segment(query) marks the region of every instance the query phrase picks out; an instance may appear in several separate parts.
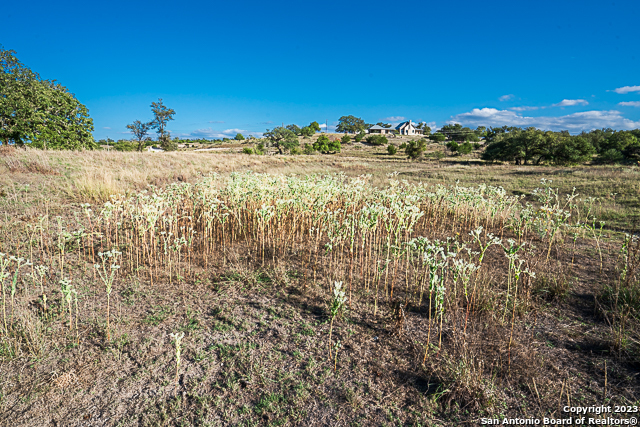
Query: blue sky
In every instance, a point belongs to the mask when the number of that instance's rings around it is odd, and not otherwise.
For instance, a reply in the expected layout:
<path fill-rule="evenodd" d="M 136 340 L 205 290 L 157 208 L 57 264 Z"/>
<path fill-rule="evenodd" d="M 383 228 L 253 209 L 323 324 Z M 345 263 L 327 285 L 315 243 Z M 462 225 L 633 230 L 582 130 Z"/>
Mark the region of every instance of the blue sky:
<path fill-rule="evenodd" d="M 88 107 L 95 126 L 94 137 L 129 138 L 126 125 L 137 119 L 151 120 L 150 103 L 160 98 L 177 113 L 168 127 L 173 136 L 210 138 L 243 134 L 258 134 L 281 123 L 305 125 L 312 121 L 328 122 L 330 131 L 342 115 L 355 115 L 369 122 L 425 121 L 437 127 L 452 121 L 471 126 L 517 125 L 575 132 L 604 127 L 619 129 L 640 128 L 640 35 L 637 18 L 640 14 L 639 0 L 594 1 L 580 0 L 406 2 L 346 1 L 301 2 L 255 1 L 203 2 L 188 1 L 110 2 L 11 2 L 3 6 L 0 42 L 6 49 L 14 49 L 21 61 L 43 77 L 60 81 Z"/>

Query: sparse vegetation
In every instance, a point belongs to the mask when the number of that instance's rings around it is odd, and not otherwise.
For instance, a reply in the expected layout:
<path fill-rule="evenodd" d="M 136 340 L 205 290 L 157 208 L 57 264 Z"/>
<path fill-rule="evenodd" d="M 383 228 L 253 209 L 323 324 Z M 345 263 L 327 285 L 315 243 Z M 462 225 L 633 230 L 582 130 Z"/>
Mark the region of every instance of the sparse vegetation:
<path fill-rule="evenodd" d="M 87 417 L 86 422 L 148 425 L 189 423 L 308 425 L 320 419 L 375 425 L 461 425 L 488 416 L 531 416 L 559 417 L 558 395 L 584 406 L 602 405 L 604 393 L 611 401 L 634 403 L 640 396 L 635 379 L 638 356 L 638 241 L 631 229 L 621 236 L 609 227 L 629 227 L 637 217 L 637 167 L 594 166 L 587 169 L 538 167 L 521 171 L 510 166 L 457 166 L 454 159 L 416 163 L 386 156 L 353 158 L 350 145 L 334 156 L 244 156 L 240 154 L 167 153 L 161 156 L 132 152 L 49 153 L 35 150 L 0 152 L 0 230 L 0 279 L 3 314 L 0 342 L 0 407 L 4 423 L 42 425 Z M 125 400 L 139 392 L 143 399 Z M 537 178 L 554 175 L 554 182 Z M 121 404 L 107 405 L 115 397 Z"/>

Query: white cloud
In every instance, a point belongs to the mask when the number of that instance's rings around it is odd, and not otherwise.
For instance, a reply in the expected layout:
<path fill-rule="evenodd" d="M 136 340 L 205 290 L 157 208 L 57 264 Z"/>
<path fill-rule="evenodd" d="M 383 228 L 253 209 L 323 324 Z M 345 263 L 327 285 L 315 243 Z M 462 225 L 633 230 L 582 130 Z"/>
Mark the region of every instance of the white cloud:
<path fill-rule="evenodd" d="M 406 120 L 407 119 L 403 116 L 391 116 L 381 119 L 381 120 L 385 122 L 401 122 Z"/>
<path fill-rule="evenodd" d="M 233 128 L 235 129 L 227 129 L 221 132 L 224 134 L 227 135 L 234 135 L 238 133 L 242 133 L 247 132 L 247 130 L 239 129 Z"/>
<path fill-rule="evenodd" d="M 327 129 L 327 125 L 325 123 L 321 123 L 320 125 L 319 123 L 320 128 L 330 133 L 335 132 L 337 126 L 333 125 L 329 125 Z"/>
<path fill-rule="evenodd" d="M 467 126 L 501 126 L 534 127 L 546 130 L 568 130 L 574 132 L 610 127 L 614 129 L 635 129 L 640 127 L 640 121 L 635 122 L 622 116 L 620 112 L 615 110 L 605 111 L 585 111 L 557 117 L 548 116 L 534 117 L 528 117 L 512 111 L 489 108 L 474 109 L 470 112 L 454 115 L 448 123 L 460 123 Z"/>
<path fill-rule="evenodd" d="M 502 95 L 504 96 L 499 97 L 499 101 L 503 102 L 506 101 L 510 100 L 514 98 L 514 95 L 512 94 L 508 94 L 506 95 Z"/>
<path fill-rule="evenodd" d="M 228 137 L 228 135 L 224 134 L 220 131 L 209 128 L 205 128 L 207 129 L 198 129 L 194 131 L 193 131 L 187 136 L 198 138 L 219 138 Z"/>
<path fill-rule="evenodd" d="M 513 107 L 509 108 L 509 110 L 518 111 L 525 111 L 536 110 L 540 108 L 541 107 L 533 106 L 523 106 L 519 107 Z"/>
<path fill-rule="evenodd" d="M 626 86 L 622 87 L 614 89 L 614 93 L 615 92 L 619 94 L 626 94 L 632 92 L 640 92 L 640 86 Z"/>
<path fill-rule="evenodd" d="M 583 99 L 563 99 L 560 103 L 554 104 L 551 106 L 558 107 L 574 106 L 579 105 L 588 105 L 587 101 Z"/>
<path fill-rule="evenodd" d="M 111 127 L 103 127 L 103 129 L 110 130 L 111 130 Z"/>
<path fill-rule="evenodd" d="M 639 107 L 640 107 L 640 101 L 630 101 L 626 102 L 621 102 L 617 104 L 621 106 Z"/>
<path fill-rule="evenodd" d="M 436 122 L 434 121 L 430 122 L 426 122 L 426 125 L 430 127 L 432 131 L 435 131 L 437 128 Z"/>
<path fill-rule="evenodd" d="M 258 132 L 241 129 L 227 129 L 222 131 L 209 128 L 205 129 L 198 129 L 188 134 L 182 134 L 180 135 L 186 138 L 207 138 L 211 139 L 218 138 L 226 138 L 235 136 L 238 133 L 242 133 L 246 138 L 249 134 L 258 137 L 262 137 L 263 132 Z"/>

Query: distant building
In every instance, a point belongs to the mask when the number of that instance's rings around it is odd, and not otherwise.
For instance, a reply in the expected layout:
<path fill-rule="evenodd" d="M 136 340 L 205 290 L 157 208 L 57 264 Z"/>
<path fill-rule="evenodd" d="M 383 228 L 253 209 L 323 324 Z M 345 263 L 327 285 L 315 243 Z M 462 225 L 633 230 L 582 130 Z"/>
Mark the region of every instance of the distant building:
<path fill-rule="evenodd" d="M 393 129 L 389 128 L 385 128 L 376 124 L 368 129 L 368 133 L 373 134 L 389 134 L 393 133 Z"/>
<path fill-rule="evenodd" d="M 407 121 L 399 124 L 395 129 L 397 130 L 400 135 L 422 135 L 423 133 L 423 129 L 419 129 L 413 124 L 411 120 Z"/>
<path fill-rule="evenodd" d="M 148 146 L 147 149 L 148 152 L 156 153 L 157 152 L 164 152 L 164 150 L 160 148 L 157 148 L 152 146 Z"/>

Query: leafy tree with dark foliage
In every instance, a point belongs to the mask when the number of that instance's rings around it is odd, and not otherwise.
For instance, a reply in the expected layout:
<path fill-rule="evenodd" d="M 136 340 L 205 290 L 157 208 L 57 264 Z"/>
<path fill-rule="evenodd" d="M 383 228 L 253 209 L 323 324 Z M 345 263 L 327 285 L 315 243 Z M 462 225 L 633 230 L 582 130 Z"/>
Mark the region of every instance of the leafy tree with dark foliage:
<path fill-rule="evenodd" d="M 290 151 L 295 148 L 299 146 L 298 138 L 294 132 L 284 127 L 277 127 L 271 130 L 267 130 L 264 134 L 264 137 L 268 139 L 272 145 L 278 149 L 279 154 L 284 154 L 284 150 Z"/>
<path fill-rule="evenodd" d="M 341 133 L 361 133 L 365 131 L 370 125 L 366 124 L 363 119 L 350 115 L 348 116 L 343 116 L 339 119 L 339 123 L 336 128 L 336 132 Z"/>
<path fill-rule="evenodd" d="M 4 144 L 13 143 L 19 146 L 29 143 L 34 147 L 48 149 L 92 149 L 97 147 L 92 135 L 93 121 L 89 116 L 87 108 L 76 99 L 66 88 L 53 80 L 44 80 L 36 73 L 32 71 L 17 59 L 13 50 L 5 50 L 0 44 L 0 142 Z"/>
<path fill-rule="evenodd" d="M 341 150 L 341 144 L 340 140 L 333 141 L 327 136 L 323 134 L 318 137 L 317 141 L 313 145 L 313 149 L 322 153 L 325 154 L 340 152 Z"/>
<path fill-rule="evenodd" d="M 294 134 L 298 136 L 301 135 L 301 128 L 295 124 L 291 124 L 286 126 L 287 129 L 291 130 Z"/>
<path fill-rule="evenodd" d="M 145 141 L 144 140 L 149 130 L 151 129 L 152 123 L 144 123 L 139 120 L 135 120 L 132 124 L 128 124 L 126 127 L 131 131 L 138 143 L 137 147 L 137 151 L 142 152 L 145 145 Z"/>
<path fill-rule="evenodd" d="M 166 107 L 163 103 L 162 99 L 159 99 L 158 102 L 152 102 L 151 106 L 154 116 L 154 120 L 151 122 L 152 128 L 157 129 L 159 136 L 159 141 L 166 142 L 165 134 L 165 130 L 166 126 L 169 121 L 174 120 L 173 117 L 175 115 L 175 111 Z"/>

